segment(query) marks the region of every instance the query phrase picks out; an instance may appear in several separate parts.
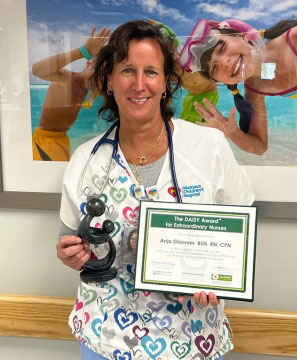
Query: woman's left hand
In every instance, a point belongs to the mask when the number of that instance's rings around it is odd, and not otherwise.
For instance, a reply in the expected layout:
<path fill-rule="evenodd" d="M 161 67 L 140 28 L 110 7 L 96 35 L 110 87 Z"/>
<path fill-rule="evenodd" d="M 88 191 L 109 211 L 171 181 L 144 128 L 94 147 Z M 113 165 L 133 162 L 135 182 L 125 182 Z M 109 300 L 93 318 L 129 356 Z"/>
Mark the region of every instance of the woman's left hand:
<path fill-rule="evenodd" d="M 193 297 L 193 301 L 197 302 L 198 303 L 202 306 L 204 307 L 208 305 L 210 302 L 210 305 L 215 306 L 216 306 L 219 304 L 219 300 L 213 292 L 211 292 L 207 295 L 205 291 L 201 291 L 200 293 L 198 292 L 194 293 Z M 181 304 L 186 296 L 180 295 L 179 294 L 178 300 Z"/>
<path fill-rule="evenodd" d="M 210 103 L 207 99 L 203 99 L 204 104 L 207 106 L 207 109 L 200 104 L 196 102 L 195 107 L 197 111 L 208 123 L 203 123 L 199 122 L 195 123 L 202 126 L 207 126 L 219 129 L 224 133 L 226 137 L 230 137 L 230 135 L 238 129 L 235 115 L 236 109 L 234 106 L 230 111 L 229 118 L 224 117 L 216 108 L 213 104 Z"/>

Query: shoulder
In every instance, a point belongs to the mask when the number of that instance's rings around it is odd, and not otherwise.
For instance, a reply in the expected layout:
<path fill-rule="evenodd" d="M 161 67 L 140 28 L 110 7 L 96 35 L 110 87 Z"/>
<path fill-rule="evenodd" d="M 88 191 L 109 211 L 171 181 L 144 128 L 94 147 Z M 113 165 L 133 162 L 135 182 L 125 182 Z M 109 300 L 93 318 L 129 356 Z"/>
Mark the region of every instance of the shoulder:
<path fill-rule="evenodd" d="M 196 143 L 203 140 L 207 140 L 208 142 L 225 141 L 225 137 L 222 131 L 217 129 L 206 126 L 201 126 L 198 124 L 196 124 L 180 119 L 173 118 L 174 129 L 176 130 L 176 141 L 179 142 L 190 140 Z"/>
<path fill-rule="evenodd" d="M 217 129 L 205 126 L 201 126 L 179 119 L 175 119 L 173 122 L 175 130 L 173 136 L 174 150 L 175 154 L 183 158 L 185 157 L 190 159 L 195 163 L 202 161 L 204 159 L 209 159 L 220 158 L 223 154 L 231 152 L 229 150 L 230 145 L 222 132 Z"/>

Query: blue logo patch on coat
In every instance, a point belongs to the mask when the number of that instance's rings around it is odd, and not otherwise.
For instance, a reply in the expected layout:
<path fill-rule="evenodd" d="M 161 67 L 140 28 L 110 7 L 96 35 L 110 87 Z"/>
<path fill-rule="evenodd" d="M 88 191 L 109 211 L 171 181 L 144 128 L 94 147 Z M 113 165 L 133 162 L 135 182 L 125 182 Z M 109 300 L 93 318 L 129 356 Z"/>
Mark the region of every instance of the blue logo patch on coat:
<path fill-rule="evenodd" d="M 201 186 L 203 185 L 189 185 L 187 186 L 183 186 L 182 189 L 182 197 L 184 198 L 191 197 L 189 198 L 195 197 L 199 197 L 204 190 L 205 189 Z"/>

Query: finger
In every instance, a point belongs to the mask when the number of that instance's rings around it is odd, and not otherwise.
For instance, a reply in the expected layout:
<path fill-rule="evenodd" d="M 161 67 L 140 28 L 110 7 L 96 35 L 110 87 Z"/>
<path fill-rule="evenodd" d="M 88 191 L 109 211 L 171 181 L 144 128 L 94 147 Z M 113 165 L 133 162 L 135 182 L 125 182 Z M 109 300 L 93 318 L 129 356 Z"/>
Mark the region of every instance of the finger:
<path fill-rule="evenodd" d="M 84 241 L 83 240 L 82 245 L 84 249 L 84 250 L 88 251 L 90 248 L 90 244 L 91 243 Z"/>
<path fill-rule="evenodd" d="M 80 271 L 85 263 L 90 259 L 90 253 L 87 253 L 83 255 L 79 260 L 75 261 L 72 263 L 68 261 L 63 261 L 64 264 L 72 268 L 73 269 Z"/>
<path fill-rule="evenodd" d="M 104 27 L 97 33 L 96 37 L 103 38 L 104 38 L 110 34 L 111 30 L 108 28 Z"/>
<path fill-rule="evenodd" d="M 222 116 L 222 115 L 217 109 L 208 99 L 205 98 L 204 97 L 203 102 L 207 107 L 209 110 L 213 115 L 213 116 L 217 116 L 218 115 Z"/>
<path fill-rule="evenodd" d="M 96 30 L 96 26 L 93 26 L 93 27 L 90 33 L 89 37 L 94 37 L 95 32 Z"/>
<path fill-rule="evenodd" d="M 81 244 L 82 240 L 82 239 L 76 236 L 63 236 L 59 241 L 57 245 L 57 248 L 62 248 L 60 249 L 66 248 L 72 245 Z"/>
<path fill-rule="evenodd" d="M 58 255 L 57 253 L 59 259 L 64 260 L 68 258 L 72 257 L 78 254 L 82 251 L 83 251 L 83 246 L 81 244 L 77 245 L 69 246 L 68 248 L 60 249 L 62 250 L 58 251 Z"/>
<path fill-rule="evenodd" d="M 105 26 L 101 28 L 96 35 L 96 37 L 101 37 L 102 35 L 103 34 L 104 34 L 107 29 Z"/>
<path fill-rule="evenodd" d="M 89 257 L 91 256 L 91 252 L 89 251 L 81 250 L 81 251 L 72 256 L 65 259 L 66 262 L 71 265 L 71 264 L 75 264 L 81 262 L 86 256 Z"/>
<path fill-rule="evenodd" d="M 213 114 L 200 104 L 197 102 L 195 102 L 194 105 L 197 112 L 206 119 L 207 119 L 212 116 L 213 116 Z"/>
<path fill-rule="evenodd" d="M 199 292 L 195 292 L 193 296 L 193 300 L 198 303 L 200 299 L 200 293 Z"/>
<path fill-rule="evenodd" d="M 185 297 L 186 296 L 180 295 L 179 294 L 178 299 L 179 303 L 182 303 L 184 301 Z"/>
<path fill-rule="evenodd" d="M 236 107 L 234 107 L 230 110 L 229 114 L 229 118 L 230 118 L 234 119 L 235 117 L 236 111 Z"/>
<path fill-rule="evenodd" d="M 207 307 L 208 301 L 207 297 L 206 292 L 202 291 L 200 294 L 200 298 L 199 301 L 200 305 L 205 307 L 206 305 Z"/>
<path fill-rule="evenodd" d="M 111 29 L 109 29 L 101 36 L 103 37 L 102 41 L 103 45 L 108 41 L 110 37 L 112 32 L 111 33 Z"/>
<path fill-rule="evenodd" d="M 219 299 L 217 299 L 216 295 L 212 292 L 211 291 L 208 295 L 209 303 L 213 306 L 217 306 L 219 303 Z"/>

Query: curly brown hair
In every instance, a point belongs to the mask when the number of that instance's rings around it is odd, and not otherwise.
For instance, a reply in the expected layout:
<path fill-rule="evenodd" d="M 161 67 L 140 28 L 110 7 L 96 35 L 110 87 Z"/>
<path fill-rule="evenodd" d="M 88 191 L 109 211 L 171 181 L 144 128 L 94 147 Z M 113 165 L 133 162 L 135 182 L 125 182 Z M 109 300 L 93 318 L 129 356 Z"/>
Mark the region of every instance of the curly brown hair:
<path fill-rule="evenodd" d="M 166 80 L 166 97 L 161 99 L 160 103 L 161 113 L 163 117 L 169 120 L 174 114 L 170 106 L 173 94 L 181 87 L 181 78 L 176 69 L 178 68 L 174 44 L 169 39 L 165 38 L 161 32 L 153 25 L 145 21 L 139 20 L 135 20 L 124 23 L 114 30 L 108 42 L 100 51 L 94 61 L 94 72 L 90 79 L 91 88 L 95 92 L 100 91 L 104 98 L 104 103 L 99 112 L 105 120 L 112 121 L 119 119 L 119 113 L 117 104 L 113 95 L 107 96 L 107 82 L 108 76 L 113 72 L 114 63 L 123 61 L 128 58 L 129 44 L 132 39 L 139 39 L 150 38 L 156 40 L 159 44 L 164 57 L 164 72 Z"/>

